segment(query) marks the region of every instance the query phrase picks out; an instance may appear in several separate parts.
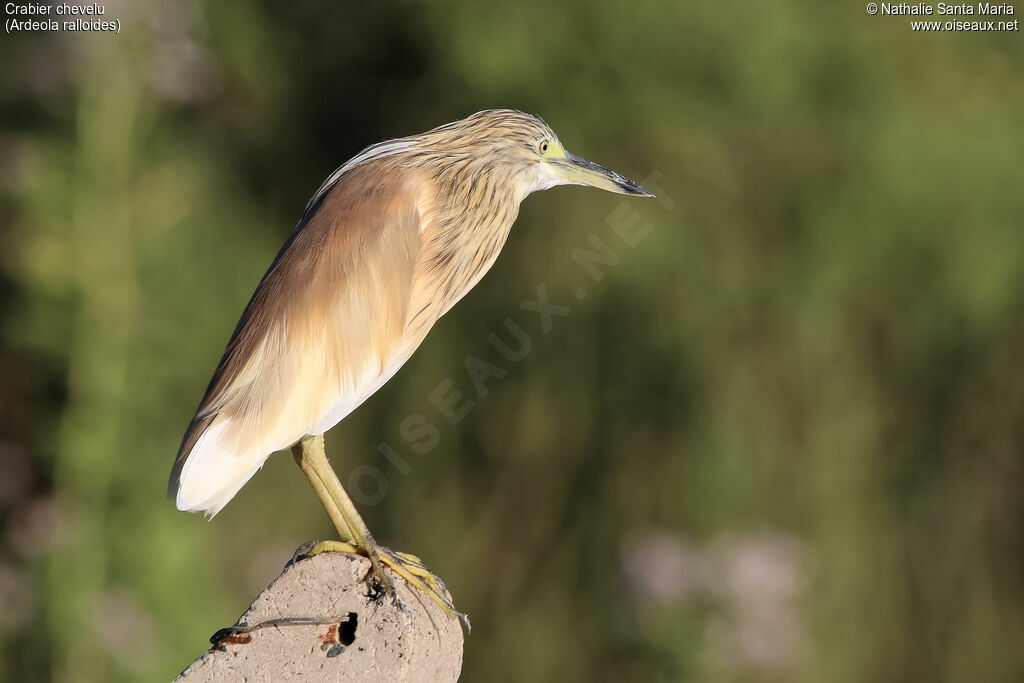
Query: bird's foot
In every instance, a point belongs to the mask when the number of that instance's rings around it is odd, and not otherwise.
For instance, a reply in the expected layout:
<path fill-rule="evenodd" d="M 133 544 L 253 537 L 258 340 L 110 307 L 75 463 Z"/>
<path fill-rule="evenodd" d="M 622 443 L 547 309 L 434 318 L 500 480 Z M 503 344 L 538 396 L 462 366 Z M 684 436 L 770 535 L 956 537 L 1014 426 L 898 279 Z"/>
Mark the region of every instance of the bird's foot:
<path fill-rule="evenodd" d="M 380 565 L 385 565 L 401 577 L 411 586 L 419 590 L 441 607 L 450 618 L 460 618 L 469 630 L 470 625 L 467 615 L 456 610 L 442 580 L 428 569 L 418 556 L 377 545 L 371 548 L 360 548 L 350 543 L 339 541 L 319 541 L 303 554 L 310 556 L 326 552 L 345 552 L 367 557 L 372 564 L 367 579 L 375 589 L 391 598 L 404 611 L 404 607 L 395 592 L 393 581 Z"/>

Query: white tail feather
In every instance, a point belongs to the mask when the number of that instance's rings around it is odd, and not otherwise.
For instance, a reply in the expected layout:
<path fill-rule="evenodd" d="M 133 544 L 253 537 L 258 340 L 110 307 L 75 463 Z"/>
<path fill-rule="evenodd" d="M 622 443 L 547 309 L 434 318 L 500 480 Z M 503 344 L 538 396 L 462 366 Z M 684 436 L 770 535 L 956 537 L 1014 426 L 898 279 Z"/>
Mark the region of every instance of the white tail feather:
<path fill-rule="evenodd" d="M 250 448 L 242 452 L 228 438 L 231 419 L 216 419 L 197 441 L 187 458 L 180 475 L 176 503 L 178 510 L 206 513 L 207 518 L 212 518 L 229 502 L 240 489 L 261 467 L 272 451 L 265 451 L 260 448 Z"/>

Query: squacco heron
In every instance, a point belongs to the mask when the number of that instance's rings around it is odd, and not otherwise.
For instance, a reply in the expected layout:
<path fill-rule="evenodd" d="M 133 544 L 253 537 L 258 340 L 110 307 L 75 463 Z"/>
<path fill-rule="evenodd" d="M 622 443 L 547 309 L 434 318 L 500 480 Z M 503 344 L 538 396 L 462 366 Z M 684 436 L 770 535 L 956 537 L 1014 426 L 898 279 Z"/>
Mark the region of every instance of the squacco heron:
<path fill-rule="evenodd" d="M 288 448 L 322 502 L 341 540 L 317 543 L 312 552 L 343 551 L 365 555 L 372 565 L 368 581 L 394 599 L 394 586 L 383 564 L 441 605 L 451 616 L 456 614 L 442 583 L 415 556 L 378 545 L 325 457 L 323 434 L 364 402 L 404 365 L 437 321 L 478 282 L 491 267 L 508 236 L 522 200 L 531 193 L 564 184 L 584 185 L 622 194 L 653 196 L 638 184 L 565 150 L 550 127 L 539 118 L 514 110 L 488 110 L 421 134 L 369 146 L 330 175 L 309 201 L 303 215 L 257 287 L 241 318 L 181 443 L 170 477 L 169 490 L 180 510 L 216 515 L 274 452 Z"/>

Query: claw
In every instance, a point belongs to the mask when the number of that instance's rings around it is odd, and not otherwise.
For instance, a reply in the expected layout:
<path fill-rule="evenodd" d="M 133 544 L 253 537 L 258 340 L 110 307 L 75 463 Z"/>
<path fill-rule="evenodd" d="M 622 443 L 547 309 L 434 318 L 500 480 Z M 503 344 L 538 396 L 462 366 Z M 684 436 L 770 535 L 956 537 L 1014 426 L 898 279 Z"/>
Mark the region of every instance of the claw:
<path fill-rule="evenodd" d="M 343 552 L 360 555 L 371 560 L 371 568 L 365 579 L 382 594 L 392 598 L 395 604 L 405 613 L 408 613 L 395 591 L 392 579 L 382 568 L 381 564 L 385 565 L 395 573 L 402 577 L 409 585 L 423 593 L 438 605 L 449 617 L 460 619 L 470 629 L 468 617 L 464 614 L 457 611 L 448 595 L 444 582 L 427 568 L 419 557 L 410 553 L 395 551 L 379 545 L 372 549 L 361 549 L 352 544 L 339 541 L 321 541 L 312 545 L 304 554 L 310 556 L 326 552 Z"/>

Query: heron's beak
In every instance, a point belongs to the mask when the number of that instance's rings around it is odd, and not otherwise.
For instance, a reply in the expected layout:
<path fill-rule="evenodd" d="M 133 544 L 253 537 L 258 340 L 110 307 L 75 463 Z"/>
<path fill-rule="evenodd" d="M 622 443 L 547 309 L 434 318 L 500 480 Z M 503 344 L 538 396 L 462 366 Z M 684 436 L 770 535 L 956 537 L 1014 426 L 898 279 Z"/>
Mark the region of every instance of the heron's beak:
<path fill-rule="evenodd" d="M 589 186 L 616 193 L 649 197 L 656 196 L 636 183 L 610 170 L 567 151 L 564 157 L 551 159 L 550 163 L 556 174 L 567 183 Z"/>

